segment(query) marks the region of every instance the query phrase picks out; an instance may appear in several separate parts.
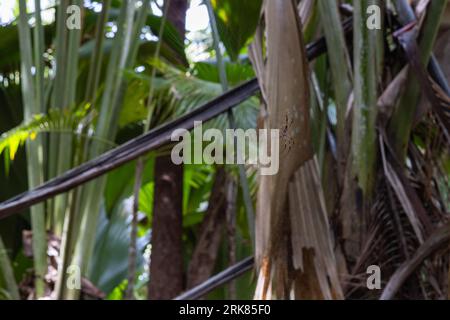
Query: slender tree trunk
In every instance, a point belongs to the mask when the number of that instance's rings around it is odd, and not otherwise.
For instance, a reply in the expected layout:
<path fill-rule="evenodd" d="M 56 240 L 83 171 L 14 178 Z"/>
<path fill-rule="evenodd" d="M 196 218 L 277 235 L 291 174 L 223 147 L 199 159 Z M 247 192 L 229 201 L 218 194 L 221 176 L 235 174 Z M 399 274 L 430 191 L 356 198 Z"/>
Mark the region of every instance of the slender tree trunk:
<path fill-rule="evenodd" d="M 170 0 L 170 7 L 168 13 L 167 19 L 171 22 L 182 37 L 184 38 L 185 34 L 185 30 L 186 12 L 188 8 L 188 4 L 187 0 Z M 165 5 L 169 2 L 166 0 Z"/>
<path fill-rule="evenodd" d="M 155 190 L 154 197 L 152 239 L 152 250 L 150 268 L 149 295 L 149 299 L 172 299 L 183 291 L 183 266 L 182 243 L 182 187 L 183 167 L 172 164 L 170 156 L 165 156 L 156 159 L 155 168 Z"/>
<path fill-rule="evenodd" d="M 157 159 L 155 165 L 155 182 L 152 235 L 152 249 L 150 267 L 150 279 L 148 289 L 148 299 L 169 299 L 173 298 L 182 292 L 184 288 L 183 279 L 184 273 L 182 247 L 182 206 L 183 184 L 183 167 L 173 163 L 170 156 L 164 156 Z M 187 0 L 166 0 L 164 5 L 169 5 L 168 14 L 168 19 L 176 28 L 181 36 L 185 38 L 185 16 L 188 5 Z"/>

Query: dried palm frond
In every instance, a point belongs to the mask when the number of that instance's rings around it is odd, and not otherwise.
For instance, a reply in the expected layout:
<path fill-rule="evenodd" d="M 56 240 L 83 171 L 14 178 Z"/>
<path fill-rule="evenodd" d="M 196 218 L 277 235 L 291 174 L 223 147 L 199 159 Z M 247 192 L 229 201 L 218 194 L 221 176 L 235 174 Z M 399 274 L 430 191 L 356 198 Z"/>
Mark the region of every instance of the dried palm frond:
<path fill-rule="evenodd" d="M 426 164 L 420 151 L 413 149 L 410 153 L 411 168 L 406 169 L 404 176 L 398 169 L 382 142 L 380 144 L 384 173 L 379 172 L 377 183 L 377 192 L 374 204 L 372 207 L 364 245 L 358 260 L 353 268 L 346 291 L 346 296 L 350 298 L 379 298 L 380 291 L 368 291 L 365 285 L 366 278 L 365 274 L 367 266 L 378 265 L 382 271 L 382 288 L 398 274 L 405 262 L 414 258 L 422 244 L 428 243 L 433 229 L 446 221 L 445 216 L 437 213 L 442 209 L 439 205 L 442 201 L 439 189 L 433 178 L 424 174 Z M 395 288 L 396 298 L 409 299 L 431 299 L 442 298 L 446 290 L 446 283 L 448 268 L 448 258 L 445 250 L 435 255 L 420 266 L 415 265 L 415 272 L 410 271 L 408 280 L 402 279 L 403 286 Z"/>
<path fill-rule="evenodd" d="M 264 9 L 266 32 L 266 64 L 262 65 L 262 41 L 256 41 L 251 51 L 253 58 L 265 100 L 265 107 L 261 116 L 264 129 L 280 129 L 280 159 L 284 160 L 278 174 L 274 176 L 261 176 L 256 221 L 257 226 L 256 253 L 259 275 L 255 297 L 259 299 L 272 298 L 284 299 L 288 298 L 321 299 L 343 298 L 342 292 L 338 278 L 333 246 L 323 194 L 320 183 L 318 165 L 313 153 L 310 137 L 309 96 L 309 75 L 300 19 L 294 1 L 266 1 Z"/>

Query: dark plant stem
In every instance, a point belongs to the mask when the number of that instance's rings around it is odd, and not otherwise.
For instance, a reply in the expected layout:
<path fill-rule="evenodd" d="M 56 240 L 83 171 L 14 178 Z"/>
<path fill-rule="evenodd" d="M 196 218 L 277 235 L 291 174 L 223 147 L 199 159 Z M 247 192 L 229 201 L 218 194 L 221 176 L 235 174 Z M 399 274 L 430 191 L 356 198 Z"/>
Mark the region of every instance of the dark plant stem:
<path fill-rule="evenodd" d="M 136 256 L 137 244 L 136 246 L 137 238 L 138 218 L 139 198 L 140 186 L 141 188 L 144 165 L 143 159 L 139 158 L 137 161 L 136 168 L 134 190 L 134 195 L 132 213 L 131 230 L 130 237 L 129 256 L 128 279 L 127 290 L 125 295 L 125 299 L 130 300 L 134 299 L 134 287 L 136 271 Z"/>
<path fill-rule="evenodd" d="M 223 166 L 217 168 L 211 192 L 207 211 L 199 229 L 199 234 L 197 238 L 196 245 L 189 264 L 187 279 L 187 288 L 192 288 L 207 280 L 212 275 L 217 259 L 222 238 L 223 230 L 225 225 L 227 205 L 226 204 L 226 188 L 228 175 Z"/>
<path fill-rule="evenodd" d="M 228 262 L 229 266 L 236 264 L 236 204 L 237 190 L 235 181 L 233 179 L 229 179 L 227 186 L 227 196 L 226 194 L 227 202 L 226 217 L 228 244 Z M 236 285 L 235 281 L 230 281 L 228 288 L 228 299 L 234 300 L 237 298 Z"/>

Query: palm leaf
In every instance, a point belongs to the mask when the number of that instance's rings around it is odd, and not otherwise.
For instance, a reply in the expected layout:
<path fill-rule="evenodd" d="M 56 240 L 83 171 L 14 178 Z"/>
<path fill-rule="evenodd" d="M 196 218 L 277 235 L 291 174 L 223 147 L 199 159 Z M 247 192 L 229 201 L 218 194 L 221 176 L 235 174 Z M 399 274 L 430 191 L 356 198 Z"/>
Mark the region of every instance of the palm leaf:
<path fill-rule="evenodd" d="M 88 125 L 89 121 L 87 114 L 88 109 L 76 108 L 71 110 L 57 109 L 50 109 L 47 114 L 36 114 L 32 116 L 32 119 L 4 133 L 0 137 L 0 155 L 4 152 L 9 156 L 5 158 L 9 161 L 14 160 L 19 147 L 25 144 L 26 141 L 34 141 L 39 134 L 47 133 L 56 134 L 66 134 L 76 136 L 81 136 L 81 133 L 78 127 Z M 105 144 L 115 146 L 114 142 L 107 140 L 108 139 L 99 140 L 94 137 L 87 137 L 96 141 L 100 141 Z"/>

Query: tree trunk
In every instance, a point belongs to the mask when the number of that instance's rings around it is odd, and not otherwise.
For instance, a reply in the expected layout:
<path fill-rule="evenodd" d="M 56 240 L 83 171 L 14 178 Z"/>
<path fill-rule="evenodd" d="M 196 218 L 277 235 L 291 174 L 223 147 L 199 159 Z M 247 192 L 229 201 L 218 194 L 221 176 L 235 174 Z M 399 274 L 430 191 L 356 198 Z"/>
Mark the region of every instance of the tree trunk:
<path fill-rule="evenodd" d="M 170 7 L 169 7 L 167 19 L 171 22 L 182 37 L 184 38 L 185 34 L 185 30 L 186 12 L 188 8 L 188 5 L 187 0 L 170 0 Z M 169 1 L 165 0 L 165 6 Z"/>
<path fill-rule="evenodd" d="M 183 291 L 184 287 L 183 281 L 184 271 L 183 265 L 182 234 L 182 209 L 183 187 L 183 167 L 173 163 L 170 155 L 157 158 L 155 165 L 155 184 L 153 214 L 152 239 L 152 247 L 150 267 L 150 279 L 148 287 L 148 299 L 172 299 Z M 165 4 L 170 4 L 167 15 L 167 19 L 172 23 L 183 38 L 185 37 L 185 16 L 188 5 L 187 0 L 166 0 Z"/>
<path fill-rule="evenodd" d="M 155 169 L 155 184 L 153 214 L 152 241 L 151 261 L 150 264 L 149 299 L 172 299 L 183 291 L 183 266 L 182 243 L 182 217 L 183 167 L 174 165 L 169 156 L 156 158 Z"/>

